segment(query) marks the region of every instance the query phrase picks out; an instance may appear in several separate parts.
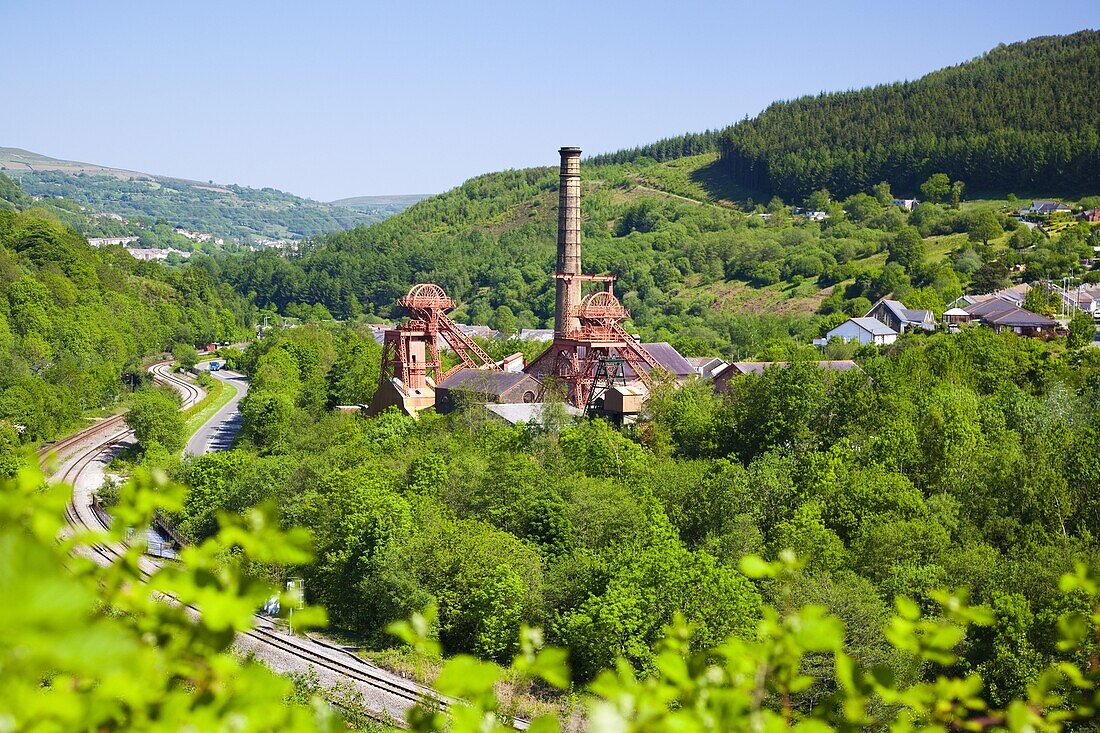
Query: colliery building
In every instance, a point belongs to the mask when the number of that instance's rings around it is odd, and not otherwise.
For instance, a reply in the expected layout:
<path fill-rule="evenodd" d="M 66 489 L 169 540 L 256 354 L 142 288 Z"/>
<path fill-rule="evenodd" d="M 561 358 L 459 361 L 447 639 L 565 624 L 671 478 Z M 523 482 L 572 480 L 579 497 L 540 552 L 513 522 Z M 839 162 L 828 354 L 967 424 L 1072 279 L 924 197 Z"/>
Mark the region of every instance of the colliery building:
<path fill-rule="evenodd" d="M 677 382 L 694 376 L 693 366 L 668 343 L 642 344 L 622 326 L 630 315 L 614 295 L 615 275 L 583 273 L 581 258 L 580 148 L 564 147 L 559 150 L 560 160 L 556 280 L 555 321 L 551 346 L 531 363 L 524 366 L 520 353 L 495 362 L 446 314 L 455 303 L 435 284 L 417 284 L 397 303 L 409 313 L 408 321 L 384 332 L 380 386 L 366 412 L 373 415 L 393 405 L 412 415 L 428 407 L 447 413 L 471 401 L 488 405 L 538 405 L 551 394 L 562 395 L 572 411 L 604 415 L 620 421 L 637 413 L 649 394 L 657 372 L 666 372 Z M 461 363 L 444 372 L 439 351 L 446 345 L 458 356 Z M 534 408 L 520 412 L 539 412 Z"/>

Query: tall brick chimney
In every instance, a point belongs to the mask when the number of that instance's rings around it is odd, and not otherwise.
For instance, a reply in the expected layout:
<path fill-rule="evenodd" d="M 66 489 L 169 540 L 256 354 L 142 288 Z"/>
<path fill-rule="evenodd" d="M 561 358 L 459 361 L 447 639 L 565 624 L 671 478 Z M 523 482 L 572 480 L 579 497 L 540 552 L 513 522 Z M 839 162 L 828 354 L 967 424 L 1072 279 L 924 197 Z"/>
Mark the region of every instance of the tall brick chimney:
<path fill-rule="evenodd" d="M 581 275 L 580 226 L 580 163 L 581 149 L 577 147 L 563 147 L 559 150 L 560 158 L 559 207 L 557 253 L 555 329 L 555 337 L 563 337 L 580 328 L 580 322 L 576 314 L 581 298 L 581 282 L 573 277 Z"/>

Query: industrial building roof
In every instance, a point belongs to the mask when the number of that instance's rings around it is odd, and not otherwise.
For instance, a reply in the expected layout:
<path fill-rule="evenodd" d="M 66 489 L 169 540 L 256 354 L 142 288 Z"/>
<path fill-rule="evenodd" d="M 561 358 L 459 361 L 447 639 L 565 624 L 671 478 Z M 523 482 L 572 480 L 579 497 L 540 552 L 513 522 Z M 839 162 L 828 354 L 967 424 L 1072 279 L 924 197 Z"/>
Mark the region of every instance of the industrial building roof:
<path fill-rule="evenodd" d="M 491 395 L 500 395 L 527 379 L 534 379 L 529 375 L 522 372 L 501 372 L 468 368 L 463 368 L 437 385 L 437 389 L 468 389 Z"/>
<path fill-rule="evenodd" d="M 642 344 L 646 351 L 663 367 L 677 377 L 690 377 L 695 373 L 690 363 L 676 349 L 666 342 L 657 342 Z"/>

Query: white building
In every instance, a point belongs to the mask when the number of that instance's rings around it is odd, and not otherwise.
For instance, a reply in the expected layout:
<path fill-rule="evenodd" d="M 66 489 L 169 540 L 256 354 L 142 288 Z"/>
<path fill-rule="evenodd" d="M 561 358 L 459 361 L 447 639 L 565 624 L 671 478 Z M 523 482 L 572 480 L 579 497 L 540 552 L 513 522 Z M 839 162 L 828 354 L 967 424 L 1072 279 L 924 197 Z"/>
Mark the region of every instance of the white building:
<path fill-rule="evenodd" d="M 93 247 L 114 246 L 126 246 L 139 240 L 139 236 L 122 236 L 120 237 L 93 237 L 87 238 L 88 244 Z"/>
<path fill-rule="evenodd" d="M 892 204 L 908 211 L 913 211 L 920 202 L 916 199 L 904 199 L 894 198 L 892 200 Z"/>
<path fill-rule="evenodd" d="M 176 254 L 182 259 L 188 259 L 192 253 L 173 249 L 130 248 L 126 250 L 136 259 L 144 261 L 160 261 L 167 260 L 171 254 Z"/>
<path fill-rule="evenodd" d="M 877 346 L 890 344 L 897 340 L 898 332 L 874 318 L 870 317 L 850 318 L 844 323 L 828 332 L 825 337 L 826 342 L 834 338 L 839 338 L 846 342 L 856 341 L 861 344 L 873 344 Z"/>
<path fill-rule="evenodd" d="M 1020 210 L 1020 215 L 1041 216 L 1046 216 L 1057 213 L 1071 213 L 1072 209 L 1066 204 L 1056 201 L 1041 201 L 1037 200 L 1032 202 L 1031 206 Z"/>
<path fill-rule="evenodd" d="M 183 227 L 178 226 L 174 228 L 174 232 L 191 240 L 202 243 L 207 242 L 211 242 L 213 239 L 213 235 L 207 233 L 189 230 Z"/>
<path fill-rule="evenodd" d="M 521 329 L 516 338 L 523 341 L 549 341 L 553 339 L 554 333 L 554 329 Z"/>

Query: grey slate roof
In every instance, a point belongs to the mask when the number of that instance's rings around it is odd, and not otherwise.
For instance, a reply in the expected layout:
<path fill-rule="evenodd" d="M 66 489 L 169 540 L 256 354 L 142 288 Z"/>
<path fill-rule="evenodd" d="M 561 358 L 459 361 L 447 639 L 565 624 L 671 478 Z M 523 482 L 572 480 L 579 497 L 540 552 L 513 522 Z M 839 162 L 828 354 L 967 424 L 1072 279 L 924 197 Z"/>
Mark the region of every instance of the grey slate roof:
<path fill-rule="evenodd" d="M 908 320 L 905 307 L 900 301 L 885 299 L 885 298 L 881 300 L 882 305 L 888 309 L 902 324 Z"/>
<path fill-rule="evenodd" d="M 657 342 L 642 344 L 646 351 L 664 368 L 678 377 L 688 377 L 694 374 L 692 366 L 676 349 L 666 342 Z"/>
<path fill-rule="evenodd" d="M 864 330 L 874 335 L 878 336 L 897 335 L 897 332 L 876 319 L 872 317 L 854 317 L 849 320 L 855 323 Z"/>
<path fill-rule="evenodd" d="M 529 375 L 523 372 L 501 372 L 468 368 L 463 368 L 437 385 L 437 389 L 468 389 L 481 393 L 492 395 L 500 395 L 527 379 L 534 379 Z"/>
<path fill-rule="evenodd" d="M 1014 327 L 1053 328 L 1059 325 L 1057 321 L 1042 315 L 1036 314 L 1018 307 L 1014 303 L 998 298 L 992 298 L 972 305 L 968 305 L 963 308 L 968 314 L 992 325 Z"/>

